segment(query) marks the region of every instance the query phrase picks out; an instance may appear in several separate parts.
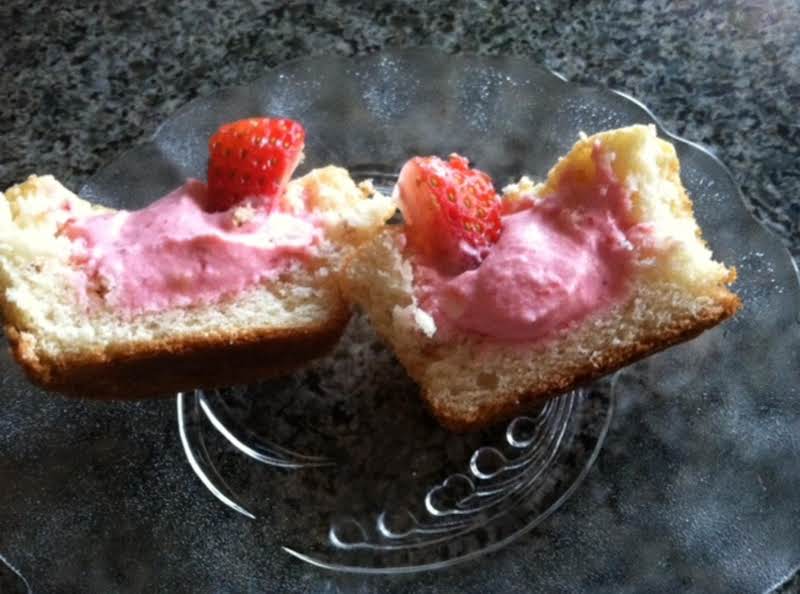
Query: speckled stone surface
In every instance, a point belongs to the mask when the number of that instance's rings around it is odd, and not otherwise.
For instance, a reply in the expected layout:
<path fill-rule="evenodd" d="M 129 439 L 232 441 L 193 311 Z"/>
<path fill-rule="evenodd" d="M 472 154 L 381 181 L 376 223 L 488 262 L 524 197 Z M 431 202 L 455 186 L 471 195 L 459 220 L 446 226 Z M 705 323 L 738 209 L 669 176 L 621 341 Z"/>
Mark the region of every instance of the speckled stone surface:
<path fill-rule="evenodd" d="M 649 2 L 645 8 L 638 2 L 524 2 L 490 0 L 456 8 L 454 2 L 375 2 L 360 4 L 328 1 L 286 3 L 211 1 L 204 7 L 188 0 L 169 3 L 144 1 L 86 2 L 74 10 L 42 1 L 10 2 L 0 5 L 0 25 L 5 34 L 0 42 L 0 134 L 0 186 L 5 187 L 33 172 L 51 172 L 73 188 L 122 151 L 149 136 L 164 119 L 192 98 L 256 78 L 264 69 L 296 57 L 324 54 L 355 55 L 390 47 L 429 45 L 447 51 L 528 56 L 571 79 L 610 86 L 639 98 L 674 132 L 712 148 L 732 170 L 755 214 L 783 239 L 796 257 L 800 255 L 800 5 L 794 0 Z M 796 579 L 782 592 L 800 592 L 800 580 Z"/>

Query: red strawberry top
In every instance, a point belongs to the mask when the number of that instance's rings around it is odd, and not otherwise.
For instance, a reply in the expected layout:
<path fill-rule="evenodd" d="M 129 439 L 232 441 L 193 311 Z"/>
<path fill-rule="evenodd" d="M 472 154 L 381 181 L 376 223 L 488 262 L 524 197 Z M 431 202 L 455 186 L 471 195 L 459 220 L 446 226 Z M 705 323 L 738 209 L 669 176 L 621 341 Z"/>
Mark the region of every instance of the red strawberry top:
<path fill-rule="evenodd" d="M 280 118 L 249 118 L 222 125 L 209 141 L 208 184 L 209 209 L 215 211 L 225 210 L 247 199 L 255 199 L 269 209 L 273 201 L 282 194 L 292 174 L 301 160 L 306 132 L 300 123 L 290 119 Z"/>
<path fill-rule="evenodd" d="M 405 232 L 409 249 L 444 272 L 453 274 L 478 266 L 488 250 L 498 239 L 502 230 L 501 203 L 488 174 L 469 167 L 468 159 L 453 153 L 447 162 L 435 156 L 411 158 L 402 168 L 398 181 L 401 208 L 405 219 Z"/>

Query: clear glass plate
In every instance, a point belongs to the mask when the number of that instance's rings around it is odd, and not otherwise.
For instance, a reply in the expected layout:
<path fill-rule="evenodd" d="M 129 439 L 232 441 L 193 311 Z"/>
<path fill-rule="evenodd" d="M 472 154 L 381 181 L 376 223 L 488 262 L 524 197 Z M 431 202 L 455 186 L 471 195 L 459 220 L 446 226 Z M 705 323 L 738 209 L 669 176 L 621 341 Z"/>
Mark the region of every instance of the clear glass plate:
<path fill-rule="evenodd" d="M 797 273 L 785 249 L 749 216 L 728 171 L 704 148 L 672 136 L 681 158 L 683 180 L 695 202 L 696 214 L 716 255 L 740 271 L 736 288 L 746 304 L 741 314 L 726 324 L 582 390 L 551 401 L 539 411 L 488 431 L 459 436 L 442 431 L 426 414 L 412 384 L 363 319 L 357 316 L 334 353 L 293 376 L 260 384 L 157 401 L 122 403 L 83 402 L 46 394 L 29 385 L 4 350 L 0 358 L 0 565 L 13 566 L 0 576 L 37 592 L 442 591 L 519 591 L 654 592 L 765 591 L 800 563 L 800 425 Z M 502 184 L 526 173 L 540 178 L 579 134 L 634 123 L 659 123 L 642 105 L 620 93 L 570 84 L 528 60 L 444 55 L 427 49 L 383 53 L 359 59 L 315 58 L 287 64 L 251 84 L 192 102 L 163 124 L 152 138 L 103 169 L 80 190 L 83 196 L 112 206 L 132 208 L 148 203 L 191 176 L 204 177 L 207 138 L 221 122 L 257 114 L 281 114 L 302 120 L 309 134 L 304 169 L 333 162 L 389 187 L 400 164 L 411 154 L 462 152 Z M 477 559 L 515 539 L 502 553 Z"/>

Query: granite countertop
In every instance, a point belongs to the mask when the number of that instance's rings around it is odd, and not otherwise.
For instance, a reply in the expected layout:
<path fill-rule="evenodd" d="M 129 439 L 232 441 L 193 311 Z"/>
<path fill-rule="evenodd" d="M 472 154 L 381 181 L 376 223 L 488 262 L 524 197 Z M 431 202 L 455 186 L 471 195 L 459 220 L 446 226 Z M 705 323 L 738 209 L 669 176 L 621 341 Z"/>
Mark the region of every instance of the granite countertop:
<path fill-rule="evenodd" d="M 0 7 L 0 23 L 5 34 L 0 44 L 0 130 L 3 136 L 0 185 L 4 188 L 33 172 L 53 174 L 74 190 L 98 168 L 129 147 L 147 138 L 159 123 L 192 98 L 254 79 L 266 68 L 300 56 L 327 54 L 358 55 L 390 47 L 430 45 L 447 51 L 528 56 L 572 80 L 603 84 L 629 93 L 648 105 L 670 130 L 713 149 L 731 169 L 755 215 L 783 240 L 796 258 L 800 254 L 800 5 L 795 0 L 650 2 L 622 1 L 609 6 L 601 2 L 527 2 L 508 0 L 477 1 L 457 10 L 454 2 L 371 2 L 369 10 L 356 3 L 331 1 L 278 3 L 213 0 L 203 7 L 187 0 L 170 2 L 120 0 L 85 4 L 84 8 L 55 8 L 51 2 L 10 0 Z M 782 592 L 800 592 L 798 578 Z"/>

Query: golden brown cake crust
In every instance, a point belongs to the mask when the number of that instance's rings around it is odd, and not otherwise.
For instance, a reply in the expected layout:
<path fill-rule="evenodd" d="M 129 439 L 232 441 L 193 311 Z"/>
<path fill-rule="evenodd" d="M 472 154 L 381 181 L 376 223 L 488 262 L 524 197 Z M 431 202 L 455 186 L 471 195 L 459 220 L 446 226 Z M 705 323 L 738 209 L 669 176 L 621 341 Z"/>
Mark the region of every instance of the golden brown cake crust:
<path fill-rule="evenodd" d="M 695 317 L 676 321 L 671 327 L 662 329 L 658 333 L 622 348 L 606 350 L 592 365 L 588 363 L 577 372 L 552 377 L 550 381 L 518 394 L 497 394 L 494 399 L 484 401 L 468 418 L 460 411 L 453 415 L 443 403 L 423 389 L 421 394 L 426 406 L 442 426 L 454 432 L 474 431 L 513 418 L 539 405 L 545 400 L 568 392 L 582 385 L 611 373 L 669 347 L 691 339 L 734 315 L 742 305 L 736 294 L 728 292 L 720 297 L 716 306 L 699 313 Z"/>
<path fill-rule="evenodd" d="M 138 345 L 126 345 L 107 351 L 84 352 L 77 356 L 46 360 L 39 358 L 29 335 L 12 324 L 5 324 L 5 330 L 13 354 L 32 382 L 44 388 L 75 397 L 109 400 L 137 399 L 162 396 L 173 396 L 177 392 L 200 388 L 211 388 L 244 383 L 279 375 L 295 369 L 324 354 L 336 344 L 350 317 L 349 305 L 341 301 L 338 307 L 325 323 L 301 328 L 242 330 L 221 338 L 205 339 L 201 338 L 160 340 Z"/>

